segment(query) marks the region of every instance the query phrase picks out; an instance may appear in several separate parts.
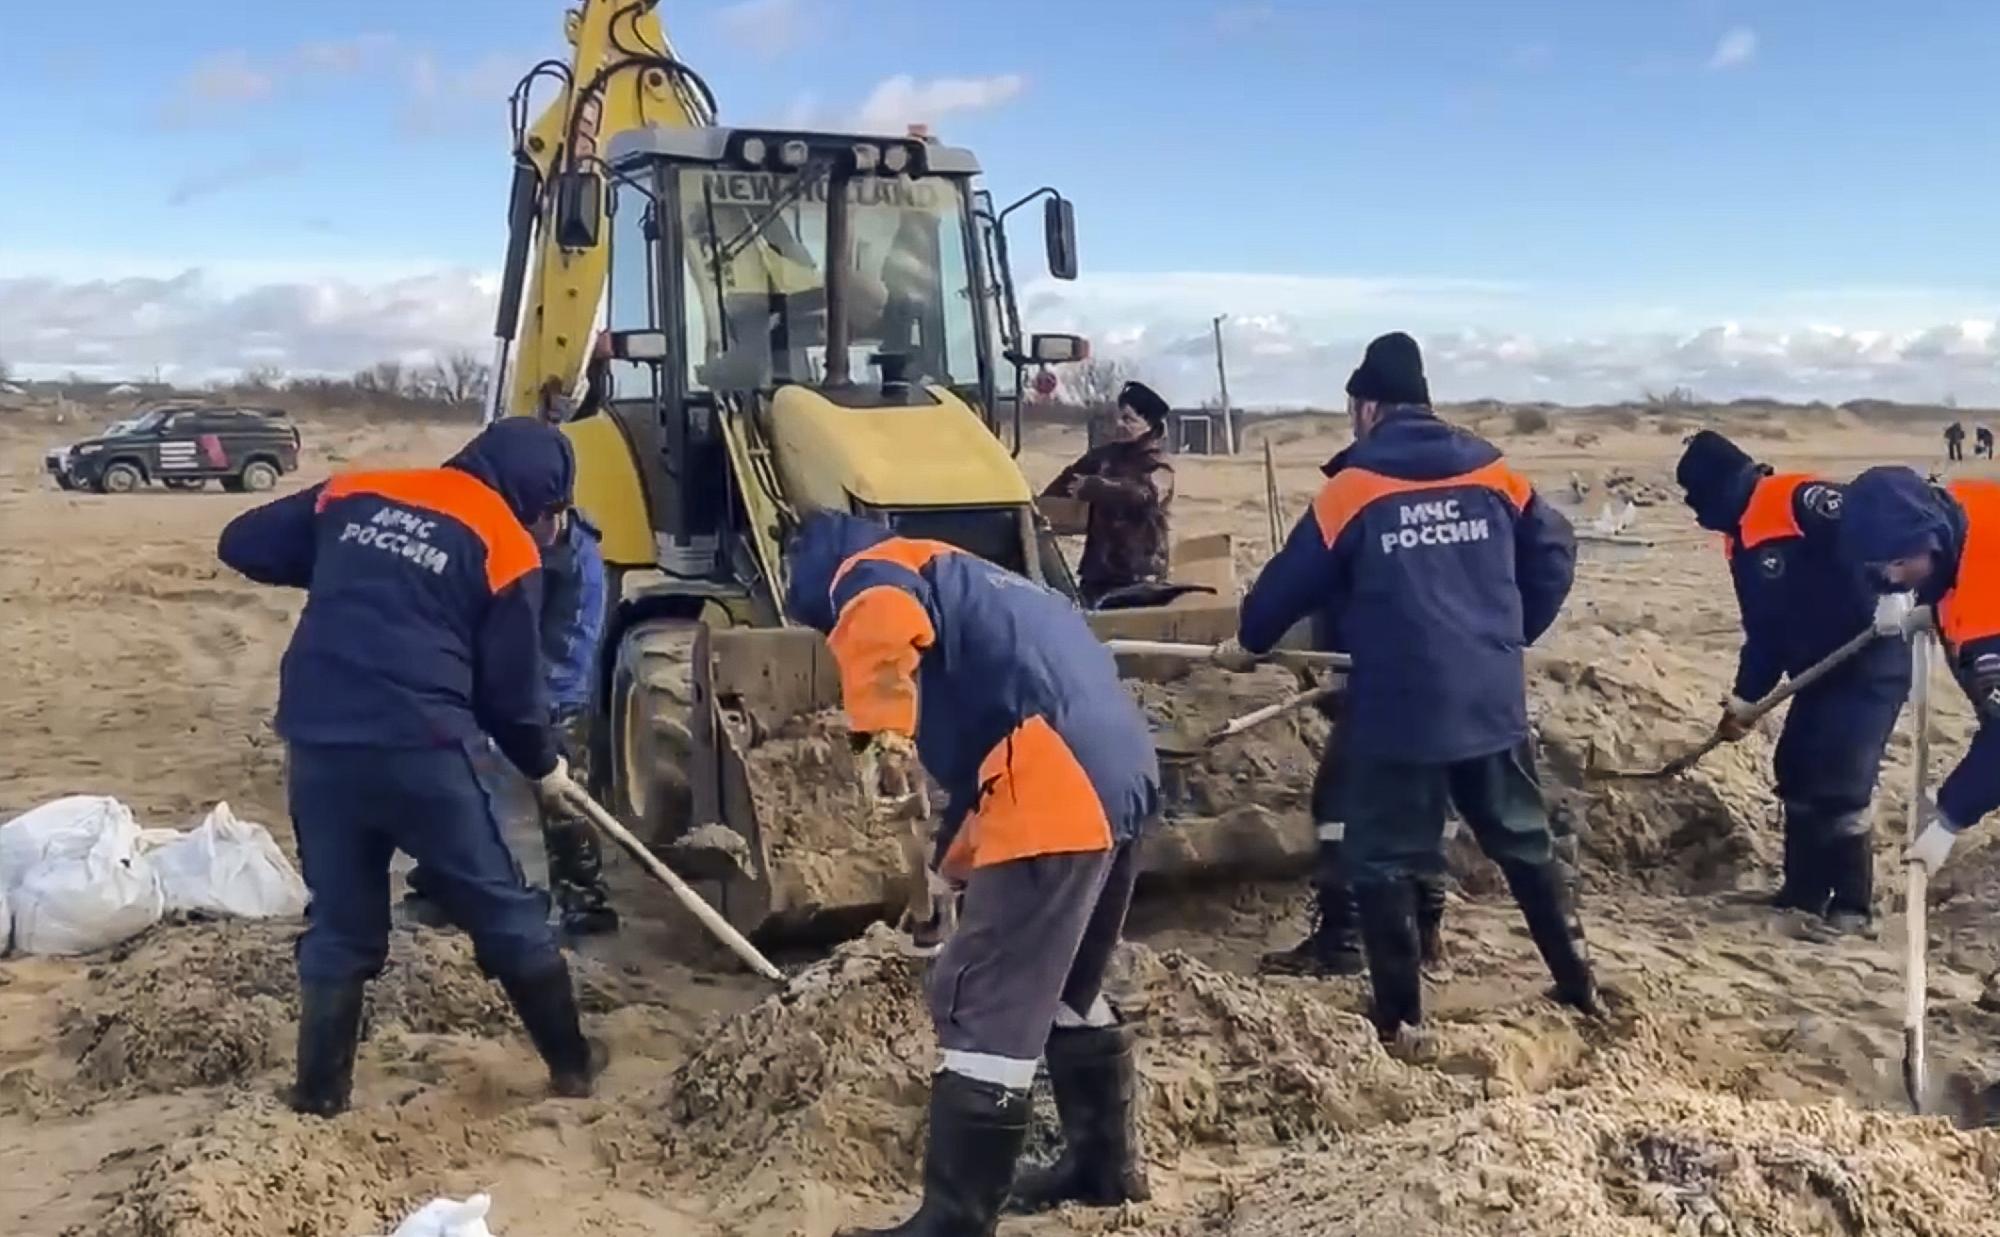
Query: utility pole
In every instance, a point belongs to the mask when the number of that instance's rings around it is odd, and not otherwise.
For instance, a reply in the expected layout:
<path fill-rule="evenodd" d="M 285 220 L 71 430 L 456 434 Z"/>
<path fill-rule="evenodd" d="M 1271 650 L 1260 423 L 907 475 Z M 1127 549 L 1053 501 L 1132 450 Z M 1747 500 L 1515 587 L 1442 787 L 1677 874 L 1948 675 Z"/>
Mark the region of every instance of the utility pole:
<path fill-rule="evenodd" d="M 1238 449 L 1238 438 L 1236 424 L 1229 397 L 1222 327 L 1228 315 L 1220 313 L 1212 319 L 1222 415 L 1224 426 L 1226 454 L 1235 455 Z"/>

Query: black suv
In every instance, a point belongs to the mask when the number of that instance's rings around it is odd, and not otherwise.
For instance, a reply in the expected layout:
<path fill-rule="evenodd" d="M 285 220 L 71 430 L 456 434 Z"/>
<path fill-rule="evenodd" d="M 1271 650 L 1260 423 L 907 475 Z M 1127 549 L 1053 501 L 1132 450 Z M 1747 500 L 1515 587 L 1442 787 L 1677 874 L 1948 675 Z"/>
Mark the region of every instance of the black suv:
<path fill-rule="evenodd" d="M 101 493 L 127 493 L 155 481 L 173 489 L 199 490 L 212 478 L 232 492 L 269 490 L 282 474 L 296 470 L 301 439 L 298 430 L 278 411 L 224 406 L 173 406 L 155 409 L 114 424 L 99 435 L 47 453 L 44 466 L 63 490 L 91 489 Z"/>

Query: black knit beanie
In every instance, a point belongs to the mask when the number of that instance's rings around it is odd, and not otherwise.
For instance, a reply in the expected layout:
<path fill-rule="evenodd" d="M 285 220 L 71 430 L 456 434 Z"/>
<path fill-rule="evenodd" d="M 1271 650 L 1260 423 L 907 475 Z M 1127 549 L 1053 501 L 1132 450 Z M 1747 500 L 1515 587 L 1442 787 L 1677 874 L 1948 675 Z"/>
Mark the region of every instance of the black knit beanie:
<path fill-rule="evenodd" d="M 1346 393 L 1354 399 L 1392 405 L 1430 405 L 1430 395 L 1424 373 L 1421 352 L 1415 340 L 1405 333 L 1395 332 L 1378 337 L 1367 346 L 1362 363 L 1353 373 L 1346 386 Z"/>
<path fill-rule="evenodd" d="M 1147 421 L 1154 433 L 1164 432 L 1169 412 L 1168 403 L 1156 392 L 1141 382 L 1131 381 L 1122 386 L 1117 398 L 1118 405 L 1129 409 Z"/>
<path fill-rule="evenodd" d="M 1759 477 L 1766 471 L 1756 460 L 1725 436 L 1712 430 L 1701 430 L 1689 439 L 1675 472 L 1676 481 L 1685 492 L 1685 500 L 1702 527 L 1723 533 L 1735 530 Z"/>

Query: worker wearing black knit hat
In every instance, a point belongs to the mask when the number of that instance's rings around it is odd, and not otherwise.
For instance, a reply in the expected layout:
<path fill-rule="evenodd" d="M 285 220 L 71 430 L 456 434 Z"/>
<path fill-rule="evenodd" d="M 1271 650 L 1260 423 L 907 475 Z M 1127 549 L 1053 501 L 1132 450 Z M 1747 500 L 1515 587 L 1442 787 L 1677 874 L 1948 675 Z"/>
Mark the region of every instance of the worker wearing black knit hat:
<path fill-rule="evenodd" d="M 1751 704 L 1832 652 L 1871 624 L 1875 602 L 1863 576 L 1840 555 L 1845 486 L 1808 473 L 1776 473 L 1719 432 L 1704 429 L 1690 438 L 1674 473 L 1699 526 L 1722 535 L 1745 632 L 1731 695 L 1716 729 L 1719 736 L 1732 742 L 1746 735 Z M 1911 655 L 1894 641 L 1881 641 L 1796 695 L 1789 708 L 1774 758 L 1775 788 L 1784 810 L 1782 883 L 1771 904 L 1821 917 L 1832 932 L 1867 932 L 1872 922 L 1873 854 L 1869 810 L 1884 753 L 1910 682 Z"/>
<path fill-rule="evenodd" d="M 1339 843 L 1373 989 L 1372 1018 L 1384 1040 L 1422 1021 L 1423 891 L 1445 876 L 1443 844 L 1449 802 L 1504 874 L 1556 985 L 1556 999 L 1585 1012 L 1598 1010 L 1595 981 L 1576 926 L 1573 883 L 1557 851 L 1547 805 L 1536 778 L 1523 652 L 1553 624 L 1574 580 L 1574 540 L 1568 522 L 1489 443 L 1433 414 L 1419 350 L 1406 334 L 1376 339 L 1348 384 L 1356 441 L 1328 464 L 1322 490 L 1242 601 L 1237 638 L 1218 648 L 1214 660 L 1227 669 L 1248 669 L 1302 621 L 1318 615 L 1333 642 L 1353 658 L 1343 707 L 1338 802 Z"/>
<path fill-rule="evenodd" d="M 1368 345 L 1362 362 L 1349 379 L 1345 391 L 1355 403 L 1430 406 L 1431 398 L 1424 372 L 1421 351 L 1413 338 L 1403 332 L 1393 332 L 1379 337 Z"/>
<path fill-rule="evenodd" d="M 1114 438 L 1090 450 L 1061 473 L 1046 488 L 1043 495 L 1077 499 L 1089 504 L 1086 541 L 1079 568 L 1079 595 L 1087 608 L 1116 605 L 1119 595 L 1144 585 L 1163 583 L 1168 575 L 1170 514 L 1174 488 L 1174 469 L 1162 448 L 1169 410 L 1166 400 L 1148 386 L 1134 381 L 1125 383 L 1117 397 Z"/>

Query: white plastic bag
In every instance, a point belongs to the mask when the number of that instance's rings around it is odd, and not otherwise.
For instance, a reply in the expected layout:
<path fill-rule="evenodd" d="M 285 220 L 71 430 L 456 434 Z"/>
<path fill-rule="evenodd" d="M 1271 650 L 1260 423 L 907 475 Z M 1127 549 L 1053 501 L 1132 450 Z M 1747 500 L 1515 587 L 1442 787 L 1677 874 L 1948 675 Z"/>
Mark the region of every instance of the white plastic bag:
<path fill-rule="evenodd" d="M 165 904 L 156 872 L 136 847 L 137 831 L 126 812 L 122 823 L 111 819 L 83 854 L 57 853 L 29 867 L 8 893 L 13 905 L 14 942 L 23 953 L 64 955 L 86 953 L 105 948 L 145 931 L 160 919 Z"/>
<path fill-rule="evenodd" d="M 141 844 L 160 879 L 167 910 L 258 918 L 302 916 L 307 900 L 306 888 L 265 827 L 236 818 L 226 802 L 218 804 L 199 827 L 186 833 L 165 832 L 164 840 L 152 844 L 161 831 L 148 831 Z"/>
<path fill-rule="evenodd" d="M 53 800 L 0 825 L 0 891 L 11 890 L 35 867 L 47 860 L 81 858 L 107 832 L 134 839 L 140 830 L 130 810 L 117 799 L 106 796 L 78 795 Z"/>
<path fill-rule="evenodd" d="M 439 1198 L 427 1204 L 397 1227 L 389 1237 L 496 1237 L 484 1221 L 492 1203 L 488 1194 L 476 1194 L 462 1202 L 446 1198 Z"/>

